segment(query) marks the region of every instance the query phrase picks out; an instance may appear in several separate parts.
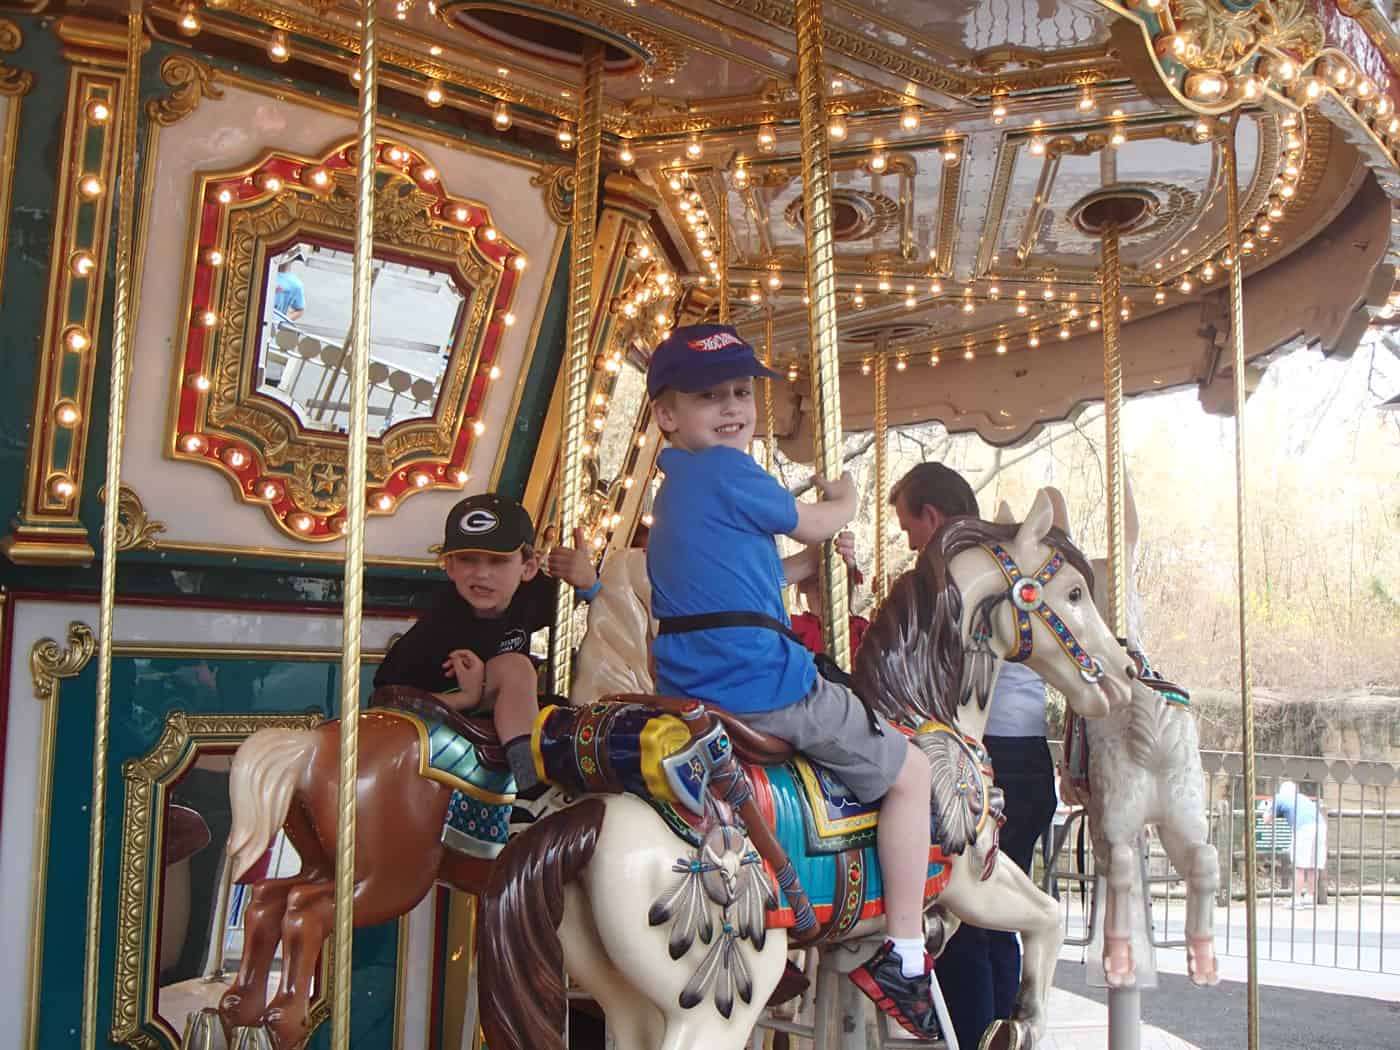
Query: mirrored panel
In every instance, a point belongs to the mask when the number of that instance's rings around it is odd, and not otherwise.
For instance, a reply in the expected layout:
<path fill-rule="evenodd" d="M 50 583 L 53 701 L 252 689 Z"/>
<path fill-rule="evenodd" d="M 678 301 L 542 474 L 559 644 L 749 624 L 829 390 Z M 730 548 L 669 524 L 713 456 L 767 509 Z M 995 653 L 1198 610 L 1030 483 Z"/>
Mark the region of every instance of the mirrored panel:
<path fill-rule="evenodd" d="M 304 429 L 335 433 L 347 432 L 351 374 L 346 361 L 351 339 L 352 251 L 346 247 L 300 240 L 285 249 L 268 254 L 261 292 L 262 310 L 254 379 L 256 391 L 288 405 Z M 457 333 L 463 321 L 470 291 L 460 286 L 454 272 L 422 262 L 377 258 L 372 269 L 369 387 L 369 435 L 376 438 L 397 422 L 433 417 Z"/>
<path fill-rule="evenodd" d="M 317 158 L 270 152 L 250 168 L 197 175 L 187 320 L 178 338 L 179 369 L 169 455 L 216 468 L 230 478 L 240 501 L 261 504 L 284 533 L 308 541 L 337 540 L 345 526 L 349 389 L 351 385 L 352 256 L 356 202 L 353 146 L 342 145 Z M 389 514 L 413 492 L 462 486 L 504 332 L 515 321 L 511 303 L 528 260 L 480 203 L 451 194 L 429 158 L 408 146 L 382 141 L 377 148 L 374 256 L 371 269 L 370 410 L 367 506 L 371 514 Z"/>
<path fill-rule="evenodd" d="M 175 1046 L 191 1015 L 216 1007 L 238 970 L 243 955 L 243 922 L 252 884 L 263 878 L 292 876 L 302 868 L 299 856 L 280 830 L 263 855 L 237 883 L 231 881 L 225 849 L 230 832 L 229 773 L 234 751 L 246 737 L 263 728 L 308 728 L 320 722 L 321 715 L 201 715 L 175 711 L 167 715 L 158 743 L 148 753 L 123 765 L 126 804 L 123 816 L 118 937 L 112 1041 L 140 1047 L 153 1046 L 152 1033 L 163 1033 Z M 313 1025 L 327 1016 L 322 972 L 313 997 Z M 282 961 L 280 944 L 267 980 L 271 999 L 281 979 Z"/>

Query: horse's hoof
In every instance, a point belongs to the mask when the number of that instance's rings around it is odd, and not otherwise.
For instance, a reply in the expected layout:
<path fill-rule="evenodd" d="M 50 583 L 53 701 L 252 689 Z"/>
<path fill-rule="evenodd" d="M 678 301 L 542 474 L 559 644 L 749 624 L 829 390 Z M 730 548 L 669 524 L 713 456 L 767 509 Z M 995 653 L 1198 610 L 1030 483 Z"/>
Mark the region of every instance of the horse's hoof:
<path fill-rule="evenodd" d="M 282 1006 L 269 1006 L 263 1016 L 263 1024 L 266 1030 L 272 1050 L 294 1050 L 304 1041 L 308 1031 L 306 1014 L 287 1010 Z"/>
<path fill-rule="evenodd" d="M 1131 969 L 1125 970 L 1113 970 L 1105 968 L 1105 981 L 1109 987 L 1118 988 L 1130 988 L 1136 985 L 1135 973 Z"/>
<path fill-rule="evenodd" d="M 1192 983 L 1199 987 L 1214 986 L 1220 982 L 1213 945 L 1211 939 L 1206 939 L 1203 944 L 1188 944 L 1187 953 L 1188 973 Z"/>

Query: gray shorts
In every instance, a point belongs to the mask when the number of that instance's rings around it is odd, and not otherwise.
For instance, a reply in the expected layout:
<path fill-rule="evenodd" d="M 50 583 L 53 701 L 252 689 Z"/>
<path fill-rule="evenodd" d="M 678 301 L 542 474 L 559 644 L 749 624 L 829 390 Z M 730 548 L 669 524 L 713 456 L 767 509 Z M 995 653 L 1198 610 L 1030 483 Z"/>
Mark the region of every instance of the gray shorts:
<path fill-rule="evenodd" d="M 786 740 L 805 755 L 837 776 L 862 803 L 874 803 L 885 795 L 898 777 L 910 746 L 907 738 L 881 717 L 884 734 L 878 734 L 873 730 L 867 710 L 856 695 L 847 688 L 819 675 L 810 692 L 796 703 L 779 709 L 742 715 L 743 721 L 761 731 Z"/>

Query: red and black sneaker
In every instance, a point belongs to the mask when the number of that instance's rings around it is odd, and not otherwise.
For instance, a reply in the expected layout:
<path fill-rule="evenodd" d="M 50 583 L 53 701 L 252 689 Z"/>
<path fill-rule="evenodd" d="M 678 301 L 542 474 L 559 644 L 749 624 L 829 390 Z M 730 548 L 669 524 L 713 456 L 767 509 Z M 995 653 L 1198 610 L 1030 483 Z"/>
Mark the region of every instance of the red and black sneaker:
<path fill-rule="evenodd" d="M 942 1034 L 933 1004 L 930 975 L 933 967 L 931 958 L 925 952 L 923 973 L 912 978 L 903 976 L 901 958 L 895 953 L 893 941 L 887 940 L 874 955 L 852 971 L 849 977 L 876 1005 L 881 1011 L 892 1018 L 911 1034 L 922 1040 L 942 1039 Z"/>

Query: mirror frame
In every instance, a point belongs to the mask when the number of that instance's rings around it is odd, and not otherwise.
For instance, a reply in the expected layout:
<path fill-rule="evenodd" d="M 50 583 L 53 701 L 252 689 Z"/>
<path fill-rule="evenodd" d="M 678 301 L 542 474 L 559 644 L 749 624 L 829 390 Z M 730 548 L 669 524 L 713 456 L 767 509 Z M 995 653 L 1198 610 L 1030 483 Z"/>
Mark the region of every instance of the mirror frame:
<path fill-rule="evenodd" d="M 297 240 L 351 246 L 354 240 L 356 147 L 342 141 L 318 158 L 271 150 L 249 167 L 196 174 L 184 307 L 175 344 L 178 351 L 166 455 L 220 469 L 241 502 L 261 506 L 281 532 L 302 541 L 326 542 L 343 534 L 348 441 L 344 434 L 304 428 L 290 405 L 255 389 L 261 308 L 269 254 Z M 369 441 L 367 511 L 391 515 L 401 500 L 417 491 L 463 488 L 492 368 L 508 326 L 515 322 L 511 307 L 527 257 L 495 224 L 485 204 L 449 194 L 437 169 L 424 154 L 397 141 L 379 140 L 374 234 L 377 257 L 451 273 L 466 301 L 433 414 L 396 423 Z"/>
<path fill-rule="evenodd" d="M 109 1040 L 143 1050 L 169 1050 L 180 1045 L 181 1037 L 157 1012 L 156 955 L 164 874 L 159 862 L 164 844 L 163 814 L 170 790 L 197 759 L 202 748 L 230 752 L 253 732 L 266 728 L 310 729 L 324 721 L 322 714 L 259 714 L 191 715 L 179 710 L 168 713 L 160 739 L 149 752 L 122 765 L 125 792 L 118 885 L 116 952 L 113 981 L 113 1018 Z M 322 956 L 321 992 L 313 1002 L 312 1029 L 329 1015 L 325 967 L 333 952 L 328 948 Z"/>

